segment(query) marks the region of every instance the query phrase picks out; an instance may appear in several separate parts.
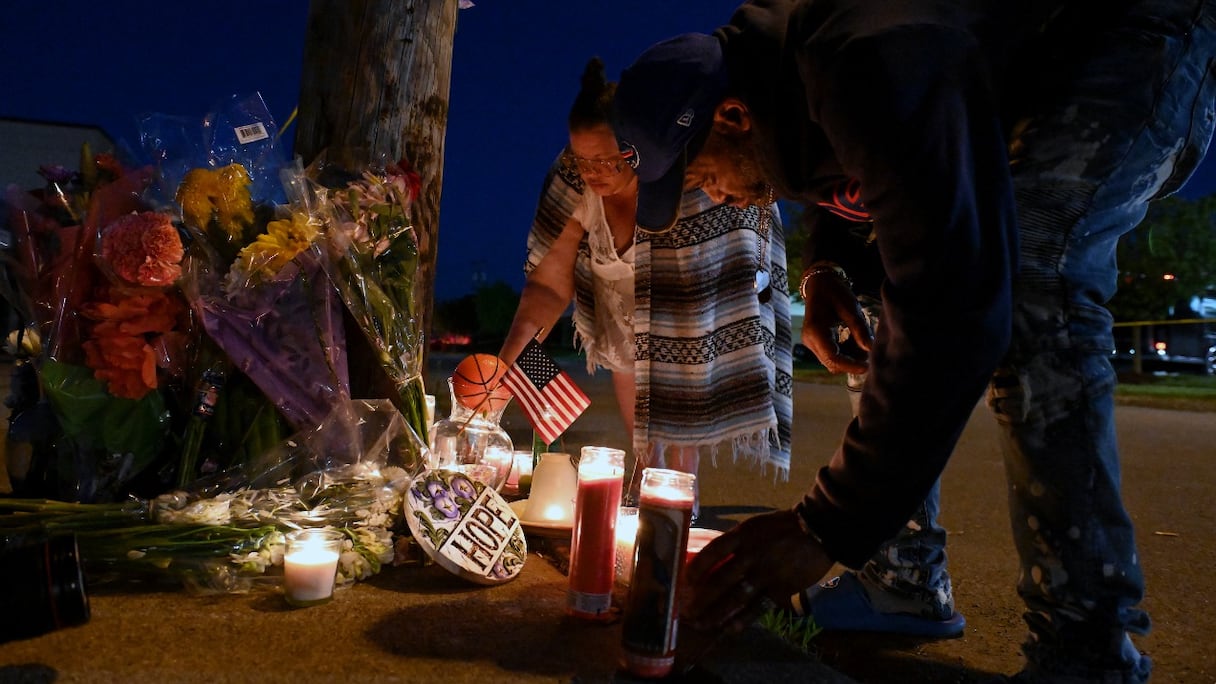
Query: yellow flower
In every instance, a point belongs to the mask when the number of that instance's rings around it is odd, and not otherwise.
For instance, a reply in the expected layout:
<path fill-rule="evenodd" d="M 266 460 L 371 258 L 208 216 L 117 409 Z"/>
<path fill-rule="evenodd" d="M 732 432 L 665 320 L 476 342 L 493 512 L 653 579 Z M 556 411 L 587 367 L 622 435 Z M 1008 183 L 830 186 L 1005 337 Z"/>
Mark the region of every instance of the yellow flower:
<path fill-rule="evenodd" d="M 290 218 L 271 221 L 267 224 L 267 232 L 258 236 L 254 242 L 242 248 L 228 277 L 228 287 L 243 287 L 248 281 L 265 279 L 273 276 L 298 255 L 310 247 L 317 235 L 317 227 L 311 223 L 308 214 L 301 212 L 293 212 Z"/>
<path fill-rule="evenodd" d="M 187 224 L 205 230 L 212 220 L 231 238 L 239 239 L 245 227 L 254 222 L 253 206 L 250 194 L 251 179 L 244 167 L 239 164 L 233 164 L 219 169 L 195 168 L 188 172 L 179 186 L 176 198 L 183 211 L 183 218 Z"/>

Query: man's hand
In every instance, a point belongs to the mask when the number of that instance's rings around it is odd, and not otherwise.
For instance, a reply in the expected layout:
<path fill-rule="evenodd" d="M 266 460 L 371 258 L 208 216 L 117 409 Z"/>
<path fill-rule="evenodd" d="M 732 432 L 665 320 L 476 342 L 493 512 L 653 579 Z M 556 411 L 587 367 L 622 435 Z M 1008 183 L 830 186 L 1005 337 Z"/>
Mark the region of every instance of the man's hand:
<path fill-rule="evenodd" d="M 867 372 L 868 364 L 865 359 L 857 359 L 841 351 L 836 332 L 836 327 L 842 325 L 848 329 L 852 338 L 860 348 L 868 352 L 872 346 L 873 337 L 859 303 L 847 279 L 832 268 L 816 267 L 809 270 L 801 285 L 801 293 L 805 302 L 805 314 L 801 334 L 802 343 L 809 348 L 829 372 L 862 374 Z"/>
<path fill-rule="evenodd" d="M 685 570 L 690 592 L 684 613 L 693 627 L 704 629 L 728 629 L 737 633 L 756 620 L 764 610 L 763 598 L 767 596 L 780 606 L 787 605 L 793 594 L 817 582 L 831 569 L 833 562 L 815 540 L 804 532 L 795 512 L 787 510 L 759 515 L 746 520 L 732 530 L 715 539 L 694 557 Z"/>

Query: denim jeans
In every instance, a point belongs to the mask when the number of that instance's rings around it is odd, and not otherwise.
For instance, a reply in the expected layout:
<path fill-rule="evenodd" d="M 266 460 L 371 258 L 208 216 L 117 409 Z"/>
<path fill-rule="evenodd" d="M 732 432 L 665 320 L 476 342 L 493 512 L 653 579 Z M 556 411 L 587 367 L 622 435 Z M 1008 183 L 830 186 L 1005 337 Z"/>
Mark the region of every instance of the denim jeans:
<path fill-rule="evenodd" d="M 1147 680 L 1152 663 L 1135 649 L 1127 635 L 1147 632 L 1150 618 L 1138 606 L 1145 589 L 1131 522 L 1120 497 L 1120 467 L 1115 435 L 1113 392 L 1116 380 L 1109 358 L 1113 346 L 1111 317 L 1104 307 L 1116 288 L 1115 243 L 1143 219 L 1150 201 L 1176 190 L 1189 176 L 1209 145 L 1214 118 L 1213 56 L 1216 52 L 1216 0 L 1137 0 L 1088 26 L 1089 42 L 1060 43 L 1062 63 L 1079 65 L 1067 86 L 1023 113 L 1011 142 L 1011 160 L 1019 220 L 1020 270 L 1015 289 L 1013 343 L 990 385 L 988 402 L 1002 428 L 1012 530 L 1022 566 L 1017 588 L 1026 605 L 1029 636 L 1023 647 L 1030 672 L 1105 682 L 1141 682 Z"/>
<path fill-rule="evenodd" d="M 943 620 L 949 618 L 954 612 L 952 589 L 946 561 L 946 531 L 937 522 L 940 509 L 940 480 L 935 483 L 924 501 L 896 536 L 882 544 L 877 552 L 868 560 L 859 573 L 862 582 L 889 595 L 894 600 L 890 603 L 921 612 L 925 618 Z M 862 295 L 857 298 L 872 332 L 876 330 L 881 317 L 882 307 L 880 298 Z M 857 414 L 861 390 L 865 380 L 865 374 L 847 374 L 847 387 L 853 414 Z M 848 337 L 847 329 L 841 329 L 842 342 Z"/>

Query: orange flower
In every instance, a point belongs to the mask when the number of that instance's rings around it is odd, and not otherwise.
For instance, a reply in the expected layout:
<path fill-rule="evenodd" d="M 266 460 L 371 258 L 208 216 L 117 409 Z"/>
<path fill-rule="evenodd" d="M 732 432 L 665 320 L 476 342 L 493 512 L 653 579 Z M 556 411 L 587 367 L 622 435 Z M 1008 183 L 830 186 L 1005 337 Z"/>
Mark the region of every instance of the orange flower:
<path fill-rule="evenodd" d="M 86 303 L 82 309 L 86 316 L 98 323 L 93 327 L 94 335 L 116 334 L 121 335 L 162 334 L 173 329 L 181 309 L 180 302 L 161 293 L 128 295 L 113 303 L 103 301 Z"/>
<path fill-rule="evenodd" d="M 100 175 L 107 181 L 115 179 L 123 175 L 124 169 L 120 161 L 113 154 L 107 153 L 100 153 L 95 156 L 95 163 Z"/>
<path fill-rule="evenodd" d="M 139 399 L 157 387 L 157 358 L 154 345 L 157 339 L 173 329 L 182 310 L 182 303 L 162 292 L 133 295 L 124 293 L 120 290 L 111 290 L 106 295 L 111 298 L 118 296 L 117 301 L 95 301 L 82 305 L 82 314 L 95 322 L 89 333 L 89 339 L 83 343 L 87 365 L 93 369 L 95 378 L 106 383 L 110 393 L 120 397 Z"/>
<path fill-rule="evenodd" d="M 169 286 L 182 274 L 180 264 L 184 255 L 183 247 L 180 236 L 167 215 L 155 212 L 124 214 L 103 229 L 101 243 L 101 256 L 118 278 L 130 284 L 149 286 Z"/>
<path fill-rule="evenodd" d="M 86 363 L 92 368 L 97 379 L 107 383 L 107 390 L 114 396 L 138 400 L 157 387 L 156 360 L 153 348 L 141 336 L 111 337 L 90 340 L 82 344 L 86 354 Z"/>

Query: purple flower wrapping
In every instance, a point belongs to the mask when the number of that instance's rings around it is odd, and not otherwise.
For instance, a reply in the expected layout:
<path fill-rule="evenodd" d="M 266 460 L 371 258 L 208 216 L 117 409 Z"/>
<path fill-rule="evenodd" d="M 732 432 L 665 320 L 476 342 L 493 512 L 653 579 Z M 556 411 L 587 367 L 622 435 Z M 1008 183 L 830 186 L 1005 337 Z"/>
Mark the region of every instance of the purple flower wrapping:
<path fill-rule="evenodd" d="M 231 299 L 215 294 L 202 294 L 193 302 L 207 333 L 242 372 L 246 374 L 277 407 L 295 430 L 304 430 L 319 426 L 334 406 L 350 399 L 341 303 L 313 254 L 305 251 L 272 279 L 240 290 Z"/>

